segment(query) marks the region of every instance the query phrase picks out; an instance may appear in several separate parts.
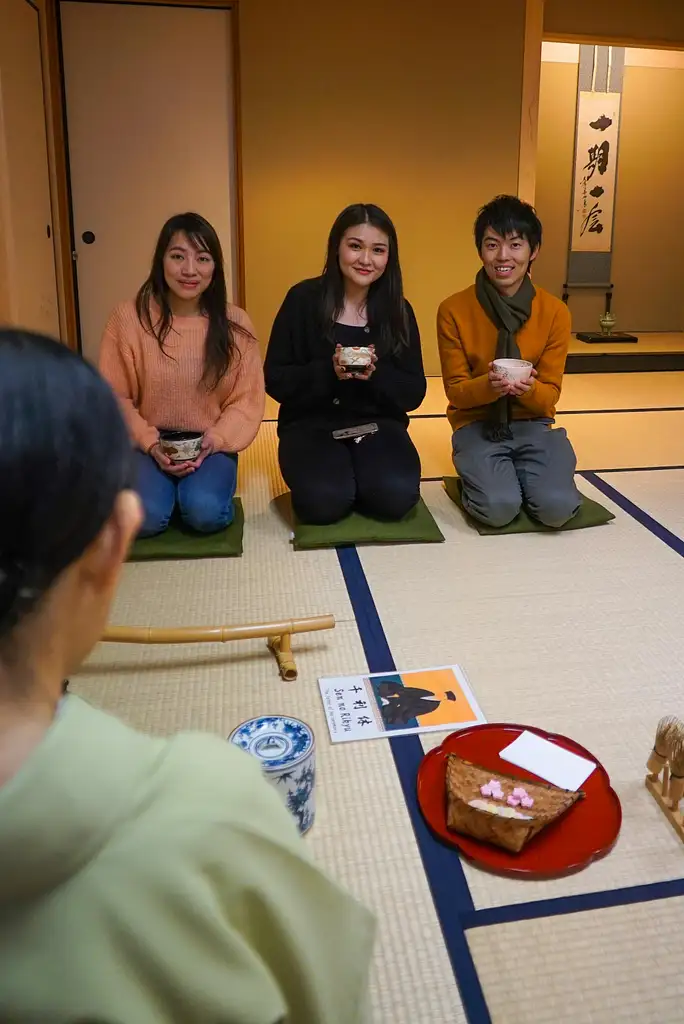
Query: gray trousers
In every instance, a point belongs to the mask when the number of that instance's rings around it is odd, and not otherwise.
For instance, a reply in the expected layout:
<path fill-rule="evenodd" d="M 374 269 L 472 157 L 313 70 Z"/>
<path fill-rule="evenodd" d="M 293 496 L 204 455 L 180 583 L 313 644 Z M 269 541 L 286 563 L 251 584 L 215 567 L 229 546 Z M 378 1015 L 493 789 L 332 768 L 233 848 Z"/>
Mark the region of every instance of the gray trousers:
<path fill-rule="evenodd" d="M 574 483 L 576 456 L 564 428 L 553 428 L 549 421 L 536 420 L 511 422 L 512 439 L 499 442 L 490 441 L 485 435 L 486 423 L 476 422 L 458 429 L 453 436 L 453 462 L 462 482 L 462 498 L 464 507 L 471 516 L 496 528 L 506 525 L 514 519 L 523 506 L 530 516 L 549 527 L 560 528 L 576 514 L 581 504 L 581 496 Z"/>

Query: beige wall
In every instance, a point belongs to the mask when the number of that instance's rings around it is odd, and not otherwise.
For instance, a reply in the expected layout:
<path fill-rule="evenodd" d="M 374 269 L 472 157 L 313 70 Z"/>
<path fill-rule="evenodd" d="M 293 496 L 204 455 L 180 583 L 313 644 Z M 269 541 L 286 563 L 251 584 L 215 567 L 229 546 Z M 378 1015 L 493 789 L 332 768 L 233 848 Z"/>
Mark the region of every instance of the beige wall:
<path fill-rule="evenodd" d="M 569 239 L 576 96 L 578 64 L 543 62 L 541 70 L 535 204 L 544 228 L 543 244 L 534 269 L 534 282 L 560 297 L 566 275 L 568 243 Z M 578 322 L 578 306 L 573 296 L 572 306 L 574 318 Z"/>
<path fill-rule="evenodd" d="M 427 372 L 439 372 L 434 324 L 437 305 L 446 295 L 471 283 L 478 264 L 471 228 L 478 206 L 499 192 L 516 191 L 525 4 L 519 0 L 498 10 L 494 19 L 487 5 L 441 0 L 349 0 L 342 7 L 314 0 L 240 0 L 243 188 L 247 307 L 265 344 L 274 314 L 291 284 L 320 272 L 328 230 L 336 214 L 349 202 L 371 201 L 384 207 L 397 224 L 406 291 L 419 317 Z"/>
<path fill-rule="evenodd" d="M 665 236 L 677 238 L 684 232 L 684 189 L 680 186 L 684 168 L 684 133 L 677 128 L 684 123 L 684 68 L 630 66 L 625 67 L 613 247 L 612 278 L 615 286 L 613 308 L 618 320 L 618 329 L 638 331 L 676 331 L 684 329 L 684 311 L 681 295 L 680 272 L 676 259 L 667 259 L 663 253 Z M 534 280 L 559 295 L 565 276 L 568 242 L 577 75 L 575 63 L 542 63 L 537 181 L 537 206 L 545 227 L 545 241 Z M 597 330 L 597 319 L 603 307 L 603 296 L 592 292 L 573 293 L 570 302 L 575 328 Z"/>
<path fill-rule="evenodd" d="M 544 23 L 545 37 L 581 36 L 589 40 L 628 41 L 634 40 L 635 44 L 644 46 L 657 43 L 684 46 L 684 3 L 680 0 L 545 0 Z"/>

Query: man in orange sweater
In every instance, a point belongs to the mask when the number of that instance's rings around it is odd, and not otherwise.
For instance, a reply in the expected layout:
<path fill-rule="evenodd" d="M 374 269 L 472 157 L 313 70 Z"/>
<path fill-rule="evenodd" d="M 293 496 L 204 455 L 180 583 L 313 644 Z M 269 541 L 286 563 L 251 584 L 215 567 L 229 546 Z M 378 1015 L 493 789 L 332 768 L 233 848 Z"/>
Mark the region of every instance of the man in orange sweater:
<path fill-rule="evenodd" d="M 446 299 L 439 307 L 437 325 L 442 374 L 449 404 L 448 415 L 453 431 L 453 460 L 462 482 L 463 506 L 474 519 L 502 528 L 517 516 L 523 504 L 530 515 L 548 527 L 560 528 L 578 512 L 582 499 L 574 483 L 576 458 L 564 428 L 552 429 L 570 340 L 571 322 L 567 306 L 549 293 L 533 286 L 528 271 L 541 246 L 542 226 L 533 208 L 514 196 L 499 196 L 480 210 L 475 225 L 475 240 L 483 265 L 473 286 Z M 496 371 L 494 359 L 523 359 L 533 364 L 528 377 L 516 382 Z"/>

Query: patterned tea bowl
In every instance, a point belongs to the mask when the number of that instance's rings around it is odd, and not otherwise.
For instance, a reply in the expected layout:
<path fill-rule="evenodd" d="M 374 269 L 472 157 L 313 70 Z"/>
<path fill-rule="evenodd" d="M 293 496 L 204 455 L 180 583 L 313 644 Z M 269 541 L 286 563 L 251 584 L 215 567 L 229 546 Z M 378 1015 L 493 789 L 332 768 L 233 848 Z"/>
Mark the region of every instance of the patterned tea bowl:
<path fill-rule="evenodd" d="M 371 348 L 365 346 L 357 347 L 346 346 L 341 349 L 340 356 L 340 364 L 346 368 L 365 369 L 370 365 L 372 358 Z"/>
<path fill-rule="evenodd" d="M 533 365 L 531 362 L 520 359 L 494 359 L 493 364 L 496 371 L 503 377 L 512 382 L 518 382 L 527 380 L 530 376 Z"/>
<path fill-rule="evenodd" d="M 160 430 L 160 446 L 164 454 L 173 462 L 193 461 L 199 455 L 203 436 L 202 432 L 175 430 Z"/>
<path fill-rule="evenodd" d="M 315 739 L 312 729 L 300 720 L 284 716 L 262 716 L 242 723 L 228 736 L 228 741 L 259 759 L 265 775 L 278 791 L 296 820 L 301 834 L 305 834 L 313 824 L 315 816 Z"/>

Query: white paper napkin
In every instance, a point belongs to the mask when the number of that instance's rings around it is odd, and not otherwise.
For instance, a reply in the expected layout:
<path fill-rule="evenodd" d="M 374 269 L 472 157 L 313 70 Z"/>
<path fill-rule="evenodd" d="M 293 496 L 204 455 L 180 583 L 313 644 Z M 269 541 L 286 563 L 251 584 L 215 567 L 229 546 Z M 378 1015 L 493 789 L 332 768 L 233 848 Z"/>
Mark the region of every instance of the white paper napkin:
<path fill-rule="evenodd" d="M 571 791 L 577 791 L 596 768 L 596 764 L 549 741 L 531 732 L 525 731 L 508 746 L 499 753 L 501 758 L 515 765 L 531 772 L 560 788 Z"/>

